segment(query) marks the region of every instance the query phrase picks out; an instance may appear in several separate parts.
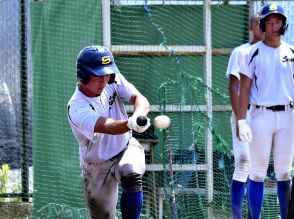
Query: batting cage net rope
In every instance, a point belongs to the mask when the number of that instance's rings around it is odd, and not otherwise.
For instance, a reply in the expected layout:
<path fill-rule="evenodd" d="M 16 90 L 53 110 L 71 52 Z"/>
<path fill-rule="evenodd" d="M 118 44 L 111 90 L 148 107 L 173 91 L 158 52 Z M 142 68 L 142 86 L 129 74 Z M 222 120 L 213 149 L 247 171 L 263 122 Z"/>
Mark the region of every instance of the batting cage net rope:
<path fill-rule="evenodd" d="M 79 163 L 78 146 L 68 124 L 66 106 L 76 86 L 75 64 L 78 52 L 87 45 L 106 45 L 113 53 L 117 66 L 127 79 L 135 85 L 148 99 L 151 105 L 149 116 L 152 122 L 157 115 L 168 115 L 172 122 L 168 130 L 159 130 L 152 126 L 143 134 L 134 133 L 145 148 L 147 169 L 143 180 L 144 198 L 141 218 L 152 219 L 172 218 L 171 199 L 174 193 L 178 218 L 230 218 L 230 185 L 234 168 L 230 122 L 231 108 L 228 93 L 228 80 L 225 75 L 230 54 L 234 48 L 250 40 L 248 25 L 249 16 L 259 10 L 266 1 L 249 1 L 213 0 L 209 1 L 187 0 L 82 0 L 78 1 L 32 0 L 0 0 L 1 27 L 0 104 L 0 218 L 55 218 L 69 219 L 88 218 L 82 187 Z M 262 219 L 278 218 L 279 214 L 272 158 L 265 183 L 265 193 L 262 211 Z M 293 44 L 294 1 L 279 1 L 285 10 L 288 17 L 289 28 L 284 37 L 288 43 Z M 243 217 L 247 218 L 247 201 L 244 197 Z M 133 108 L 127 105 L 127 109 L 131 116 Z M 119 206 L 116 217 L 121 218 Z"/>

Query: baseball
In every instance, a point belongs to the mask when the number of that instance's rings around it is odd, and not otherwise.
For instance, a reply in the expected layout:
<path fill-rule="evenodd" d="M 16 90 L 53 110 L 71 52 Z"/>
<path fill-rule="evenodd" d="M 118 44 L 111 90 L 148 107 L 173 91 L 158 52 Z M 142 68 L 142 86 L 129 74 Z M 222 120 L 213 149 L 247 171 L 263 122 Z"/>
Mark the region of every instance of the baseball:
<path fill-rule="evenodd" d="M 159 129 L 164 129 L 169 127 L 171 122 L 169 117 L 165 115 L 162 115 L 155 117 L 154 122 L 154 126 Z"/>

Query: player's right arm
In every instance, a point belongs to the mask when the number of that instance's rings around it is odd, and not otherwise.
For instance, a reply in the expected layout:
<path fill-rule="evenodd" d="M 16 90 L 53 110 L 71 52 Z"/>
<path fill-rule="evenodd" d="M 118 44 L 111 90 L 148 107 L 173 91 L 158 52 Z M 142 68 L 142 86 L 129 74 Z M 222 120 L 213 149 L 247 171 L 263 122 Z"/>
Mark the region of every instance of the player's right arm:
<path fill-rule="evenodd" d="M 229 93 L 232 109 L 233 112 L 236 116 L 237 117 L 239 106 L 238 107 L 239 97 L 239 83 L 240 77 L 239 72 L 238 72 L 240 67 L 241 61 L 243 59 L 240 58 L 241 54 L 241 46 L 239 46 L 234 49 L 229 59 L 226 75 L 229 80 Z"/>
<path fill-rule="evenodd" d="M 252 134 L 251 129 L 248 123 L 247 124 L 246 116 L 249 100 L 249 93 L 251 85 L 251 79 L 243 74 L 241 72 L 240 75 L 240 87 L 239 104 L 238 123 L 239 137 L 241 141 L 250 142 L 252 141 Z"/>
<path fill-rule="evenodd" d="M 110 118 L 105 118 L 107 117 L 100 116 L 97 121 L 94 128 L 94 132 L 99 133 L 101 133 L 115 135 L 123 134 L 129 131 L 131 130 L 127 127 L 128 120 L 114 120 Z"/>
<path fill-rule="evenodd" d="M 238 113 L 239 109 L 239 79 L 234 75 L 230 74 L 229 79 L 229 93 L 232 109 L 233 113 L 235 114 L 235 118 L 237 118 Z M 236 134 L 235 132 L 236 136 L 240 135 L 238 133 L 238 126 L 236 123 Z"/>
<path fill-rule="evenodd" d="M 235 114 L 237 117 L 238 113 L 239 107 L 238 108 L 239 98 L 238 92 L 239 88 L 239 79 L 234 75 L 230 74 L 229 79 L 229 93 L 232 109 L 232 110 Z"/>
<path fill-rule="evenodd" d="M 242 61 L 241 56 L 242 45 L 240 46 L 235 48 L 232 52 L 228 63 L 226 75 L 229 80 L 229 85 L 228 90 L 231 104 L 233 113 L 235 116 L 235 118 L 237 118 L 239 107 L 239 79 L 240 81 L 239 69 Z M 238 126 L 236 123 L 236 130 L 237 132 L 235 133 L 238 137 Z"/>
<path fill-rule="evenodd" d="M 240 73 L 240 86 L 239 103 L 239 107 L 238 120 L 245 119 L 246 119 L 246 115 L 248 107 L 249 102 L 249 98 L 251 83 L 251 78 L 250 78 L 242 73 Z"/>
<path fill-rule="evenodd" d="M 246 49 L 240 54 L 242 61 L 240 65 L 239 71 L 240 77 L 240 81 L 239 102 L 239 108 L 238 112 L 237 119 L 240 120 L 246 119 L 246 116 L 248 108 L 249 103 L 250 91 L 252 80 L 252 79 L 254 72 L 254 66 L 251 59 L 251 47 L 250 47 Z"/>
<path fill-rule="evenodd" d="M 239 70 L 240 76 L 240 83 L 239 104 L 239 109 L 237 118 L 238 122 L 239 133 L 239 137 L 241 141 L 250 142 L 252 141 L 252 134 L 251 129 L 246 119 L 246 117 L 249 101 L 250 92 L 252 77 L 252 71 L 254 71 L 250 65 L 251 62 L 248 62 L 248 59 L 250 51 L 249 49 L 242 53 L 242 58 L 243 60 Z"/>
<path fill-rule="evenodd" d="M 68 105 L 68 116 L 69 120 L 75 129 L 88 139 L 92 139 L 95 133 L 100 133 L 116 135 L 123 134 L 131 130 L 127 126 L 128 120 L 114 120 L 98 114 L 94 108 L 86 102 L 77 101 Z"/>

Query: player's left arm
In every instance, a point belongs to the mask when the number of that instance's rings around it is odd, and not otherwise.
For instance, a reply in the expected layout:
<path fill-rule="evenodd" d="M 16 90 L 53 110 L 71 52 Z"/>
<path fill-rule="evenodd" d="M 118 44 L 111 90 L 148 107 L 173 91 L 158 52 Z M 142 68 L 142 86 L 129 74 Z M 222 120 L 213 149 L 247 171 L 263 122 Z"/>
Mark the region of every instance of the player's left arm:
<path fill-rule="evenodd" d="M 146 97 L 142 95 L 139 91 L 135 91 L 132 95 L 130 99 L 130 103 L 134 106 L 134 115 L 138 116 L 142 115 L 147 116 L 149 112 L 149 108 L 150 106 L 149 102 Z"/>
<path fill-rule="evenodd" d="M 134 110 L 133 115 L 128 118 L 128 122 L 127 126 L 132 130 L 134 130 L 140 133 L 144 132 L 150 125 L 150 119 L 145 117 L 148 115 L 149 111 L 150 104 L 146 97 L 141 94 L 134 85 L 130 83 L 126 80 L 122 74 L 118 74 L 116 78 L 117 79 L 116 88 L 115 88 L 118 93 L 119 96 L 122 100 L 127 101 L 133 105 L 134 106 Z"/>
<path fill-rule="evenodd" d="M 117 78 L 117 89 L 119 96 L 125 100 L 130 102 L 134 107 L 134 111 L 133 115 L 138 116 L 142 115 L 146 116 L 149 112 L 149 108 L 150 106 L 149 102 L 145 96 L 132 84 L 128 81 L 126 80 L 122 74 L 118 74 L 116 78 Z"/>

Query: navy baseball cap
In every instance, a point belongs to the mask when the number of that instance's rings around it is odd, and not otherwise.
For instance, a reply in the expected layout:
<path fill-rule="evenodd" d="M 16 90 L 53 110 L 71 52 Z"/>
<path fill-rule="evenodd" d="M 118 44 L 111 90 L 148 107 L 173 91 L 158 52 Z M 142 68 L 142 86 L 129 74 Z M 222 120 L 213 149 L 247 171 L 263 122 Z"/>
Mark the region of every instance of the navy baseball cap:
<path fill-rule="evenodd" d="M 114 59 L 112 53 L 106 48 L 102 46 L 87 46 L 79 52 L 77 60 L 77 68 L 81 68 L 84 69 L 87 74 L 90 74 L 94 76 L 102 76 L 112 74 L 119 73 L 119 71 L 114 61 Z"/>
<path fill-rule="evenodd" d="M 260 12 L 260 18 L 261 20 L 267 17 L 268 15 L 273 14 L 278 14 L 282 15 L 285 20 L 286 20 L 285 12 L 284 12 L 283 8 L 279 5 L 275 3 L 267 3 L 267 4 L 263 6 Z"/>

